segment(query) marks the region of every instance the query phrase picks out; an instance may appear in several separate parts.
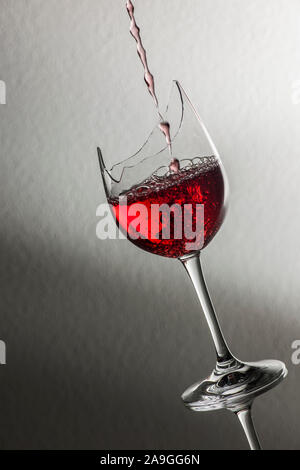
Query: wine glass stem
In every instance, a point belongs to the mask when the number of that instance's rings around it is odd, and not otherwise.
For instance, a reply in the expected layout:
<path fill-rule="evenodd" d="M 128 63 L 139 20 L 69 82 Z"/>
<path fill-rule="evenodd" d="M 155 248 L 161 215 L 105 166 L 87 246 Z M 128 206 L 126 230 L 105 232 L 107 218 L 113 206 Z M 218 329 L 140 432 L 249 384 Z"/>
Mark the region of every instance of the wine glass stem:
<path fill-rule="evenodd" d="M 248 407 L 236 413 L 242 426 L 248 441 L 251 450 L 262 450 L 256 431 L 254 425 L 252 418 L 251 406 L 248 406 Z"/>
<path fill-rule="evenodd" d="M 200 259 L 200 254 L 187 255 L 179 259 L 183 264 L 191 279 L 197 294 L 211 333 L 216 351 L 217 355 L 217 366 L 224 367 L 230 367 L 237 362 L 231 353 L 227 345 L 222 332 L 206 285 L 201 266 Z"/>

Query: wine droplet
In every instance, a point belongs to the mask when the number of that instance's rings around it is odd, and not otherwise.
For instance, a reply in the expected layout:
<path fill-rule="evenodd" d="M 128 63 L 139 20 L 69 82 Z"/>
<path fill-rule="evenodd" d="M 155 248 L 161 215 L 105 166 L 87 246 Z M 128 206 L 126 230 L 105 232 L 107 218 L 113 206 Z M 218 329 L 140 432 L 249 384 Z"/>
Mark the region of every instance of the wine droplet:
<path fill-rule="evenodd" d="M 172 173 L 178 173 L 180 169 L 180 163 L 178 159 L 175 159 L 173 158 L 169 166 L 169 171 Z"/>
<path fill-rule="evenodd" d="M 163 121 L 159 124 L 159 128 L 164 135 L 166 140 L 167 146 L 168 144 L 170 154 L 172 157 L 172 147 L 170 133 L 170 125 L 168 122 L 164 121 Z"/>

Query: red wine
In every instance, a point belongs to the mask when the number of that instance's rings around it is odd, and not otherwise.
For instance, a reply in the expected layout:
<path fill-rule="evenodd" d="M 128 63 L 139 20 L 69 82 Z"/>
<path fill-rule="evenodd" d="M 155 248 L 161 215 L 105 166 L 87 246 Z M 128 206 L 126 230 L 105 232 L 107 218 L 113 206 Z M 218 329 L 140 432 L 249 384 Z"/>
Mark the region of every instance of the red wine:
<path fill-rule="evenodd" d="M 111 198 L 109 202 L 113 207 L 113 212 L 119 227 L 136 246 L 152 253 L 171 258 L 177 258 L 189 253 L 198 251 L 205 247 L 214 236 L 221 225 L 224 213 L 224 182 L 221 169 L 217 159 L 212 156 L 191 161 L 189 165 L 179 170 L 175 173 L 170 172 L 164 176 L 158 176 L 154 173 L 151 177 L 115 198 Z M 193 248 L 190 247 L 191 239 L 187 238 L 185 228 L 182 228 L 182 235 L 179 239 L 175 233 L 178 227 L 178 212 L 171 213 L 167 221 L 162 214 L 158 223 L 154 221 L 151 209 L 154 204 L 158 205 L 167 204 L 170 208 L 175 204 L 182 209 L 181 215 L 187 211 L 188 218 L 181 217 L 179 224 L 190 224 L 189 230 L 196 232 L 193 242 Z M 144 210 L 139 213 L 140 224 L 133 226 L 134 218 L 130 209 L 139 203 Z M 200 229 L 196 233 L 197 221 L 197 205 L 201 205 L 204 209 L 204 215 Z M 165 239 L 162 235 L 168 223 L 169 238 Z"/>
<path fill-rule="evenodd" d="M 159 105 L 155 90 L 154 77 L 150 71 L 148 64 L 146 51 L 143 45 L 140 33 L 140 29 L 137 24 L 135 19 L 134 10 L 134 6 L 131 0 L 127 0 L 126 5 L 127 11 L 131 21 L 130 24 L 130 32 L 137 44 L 137 52 L 144 68 L 144 80 L 147 86 L 149 92 L 153 99 L 158 112 L 159 117 L 161 121 L 159 125 L 159 128 L 164 135 L 171 155 L 172 155 L 172 147 L 170 133 L 170 124 L 164 120 L 159 110 Z M 176 171 L 179 161 L 173 158 L 170 164 L 170 171 Z"/>
<path fill-rule="evenodd" d="M 134 6 L 131 0 L 127 0 L 126 5 L 127 11 L 131 20 L 130 27 L 130 32 L 133 37 L 137 43 L 137 51 L 143 65 L 144 69 L 144 79 L 149 91 L 149 92 L 153 99 L 157 108 L 158 108 L 158 101 L 156 96 L 154 82 L 154 78 L 149 69 L 147 60 L 146 51 L 143 45 L 140 34 L 140 29 L 137 24 L 135 19 L 134 12 Z"/>

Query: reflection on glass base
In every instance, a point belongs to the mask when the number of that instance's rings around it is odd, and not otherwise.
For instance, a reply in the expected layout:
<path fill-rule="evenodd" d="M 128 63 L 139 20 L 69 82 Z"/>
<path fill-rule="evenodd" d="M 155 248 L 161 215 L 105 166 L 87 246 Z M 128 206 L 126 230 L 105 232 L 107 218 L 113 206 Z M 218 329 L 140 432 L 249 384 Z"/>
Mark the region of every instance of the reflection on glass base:
<path fill-rule="evenodd" d="M 252 402 L 255 397 L 266 392 L 281 382 L 287 376 L 287 369 L 283 362 L 275 360 L 266 360 L 253 363 L 243 363 L 235 360 L 229 364 L 224 364 L 223 367 L 217 366 L 213 373 L 206 379 L 191 386 L 182 394 L 182 399 L 186 407 L 194 411 L 207 411 L 221 409 L 228 409 L 234 412 L 238 412 L 243 409 Z"/>

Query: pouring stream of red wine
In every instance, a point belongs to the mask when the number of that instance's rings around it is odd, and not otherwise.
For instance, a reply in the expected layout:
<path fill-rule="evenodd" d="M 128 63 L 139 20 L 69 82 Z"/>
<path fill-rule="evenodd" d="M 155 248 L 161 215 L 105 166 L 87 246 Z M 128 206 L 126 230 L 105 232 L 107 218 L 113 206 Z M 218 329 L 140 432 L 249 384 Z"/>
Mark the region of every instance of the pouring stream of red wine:
<path fill-rule="evenodd" d="M 130 26 L 130 32 L 137 44 L 137 52 L 143 65 L 144 69 L 144 79 L 147 86 L 148 90 L 154 101 L 160 120 L 159 128 L 164 135 L 170 152 L 171 158 L 172 156 L 172 144 L 170 134 L 170 124 L 164 120 L 159 110 L 159 105 L 157 97 L 155 91 L 154 78 L 149 69 L 147 60 L 146 51 L 142 43 L 140 33 L 140 29 L 137 24 L 135 19 L 134 12 L 134 6 L 131 0 L 126 0 L 126 7 L 131 21 Z M 173 158 L 172 159 L 169 166 L 169 170 L 175 173 L 179 171 L 180 167 L 179 161 Z"/>

